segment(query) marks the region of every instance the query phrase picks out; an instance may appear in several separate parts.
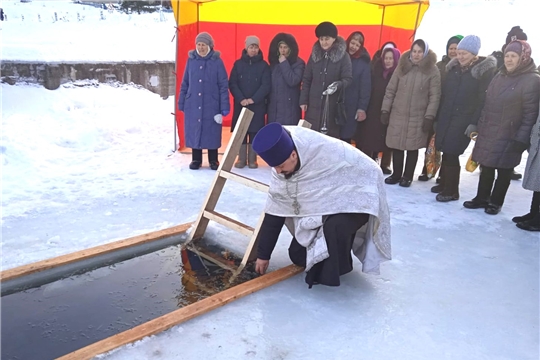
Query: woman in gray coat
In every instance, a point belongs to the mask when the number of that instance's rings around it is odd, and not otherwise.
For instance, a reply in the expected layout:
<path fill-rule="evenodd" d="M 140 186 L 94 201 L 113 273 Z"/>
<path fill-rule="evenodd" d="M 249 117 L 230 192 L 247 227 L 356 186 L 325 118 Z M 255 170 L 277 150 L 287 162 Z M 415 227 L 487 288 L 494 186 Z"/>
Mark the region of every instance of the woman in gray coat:
<path fill-rule="evenodd" d="M 531 57 L 531 48 L 527 42 L 520 40 L 514 40 L 505 49 L 504 66 L 491 82 L 487 90 L 485 104 L 478 125 L 478 135 L 472 156 L 473 160 L 481 165 L 481 172 L 476 197 L 469 201 L 464 202 L 464 207 L 471 209 L 483 208 L 486 213 L 492 215 L 498 214 L 502 207 L 511 179 L 513 168 L 519 164 L 523 153 L 529 146 L 531 130 L 538 116 L 539 110 L 540 88 L 540 76 Z M 498 174 L 494 185 L 496 169 Z"/>
<path fill-rule="evenodd" d="M 536 124 L 533 127 L 531 134 L 529 153 L 522 184 L 523 188 L 533 191 L 533 194 L 530 211 L 528 214 L 521 216 L 517 216 L 512 219 L 520 229 L 531 231 L 540 231 L 540 114 L 537 118 Z M 540 73 L 540 66 L 538 69 Z"/>
<path fill-rule="evenodd" d="M 347 52 L 347 46 L 345 40 L 337 35 L 337 27 L 329 22 L 323 22 L 317 26 L 315 32 L 318 40 L 314 45 L 304 73 L 300 99 L 300 108 L 306 112 L 305 119 L 312 124 L 311 129 L 320 132 L 325 98 L 323 92 L 328 89 L 330 94 L 329 101 L 329 113 L 327 127 L 329 136 L 339 138 L 340 132 L 340 127 L 336 122 L 338 97 L 341 91 L 347 87 L 352 81 L 352 67 L 351 60 Z"/>

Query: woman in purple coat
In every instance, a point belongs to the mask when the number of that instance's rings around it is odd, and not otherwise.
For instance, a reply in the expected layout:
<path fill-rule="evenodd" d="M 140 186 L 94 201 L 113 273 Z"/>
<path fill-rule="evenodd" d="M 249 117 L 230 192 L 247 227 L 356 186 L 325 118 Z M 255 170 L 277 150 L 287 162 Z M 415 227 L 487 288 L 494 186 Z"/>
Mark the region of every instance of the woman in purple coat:
<path fill-rule="evenodd" d="M 395 69 L 396 69 L 401 54 L 399 50 L 395 48 L 385 48 L 372 66 L 371 77 L 371 94 L 369 104 L 367 108 L 367 115 L 366 120 L 359 123 L 355 136 L 356 147 L 377 161 L 379 152 L 390 151 L 386 145 L 386 132 L 387 126 L 380 121 L 382 104 L 385 94 L 386 88 Z"/>
<path fill-rule="evenodd" d="M 363 33 L 359 31 L 355 31 L 349 35 L 347 42 L 347 51 L 351 59 L 352 69 L 352 82 L 344 91 L 344 98 L 346 113 L 346 123 L 340 127 L 340 139 L 348 143 L 350 143 L 356 131 L 358 123 L 366 120 L 366 113 L 370 98 L 371 93 L 370 56 L 364 46 L 365 39 Z"/>
<path fill-rule="evenodd" d="M 228 78 L 224 64 L 220 57 L 220 53 L 214 50 L 214 42 L 210 34 L 203 32 L 196 36 L 196 49 L 189 52 L 179 96 L 178 105 L 179 110 L 184 112 L 184 126 L 186 147 L 192 148 L 192 161 L 189 166 L 193 171 L 199 169 L 202 163 L 202 149 L 208 149 L 208 159 L 212 170 L 217 170 L 219 166 L 218 157 L 218 150 L 221 146 L 222 124 L 222 117 L 228 115 L 230 110 L 228 87 Z"/>
<path fill-rule="evenodd" d="M 298 45 L 293 35 L 285 33 L 278 33 L 271 42 L 268 57 L 271 73 L 271 91 L 269 96 L 268 115 L 268 123 L 273 122 L 278 122 L 284 125 L 297 125 L 301 117 L 301 110 L 299 105 L 300 87 L 305 66 L 305 61 L 298 57 L 299 51 Z"/>

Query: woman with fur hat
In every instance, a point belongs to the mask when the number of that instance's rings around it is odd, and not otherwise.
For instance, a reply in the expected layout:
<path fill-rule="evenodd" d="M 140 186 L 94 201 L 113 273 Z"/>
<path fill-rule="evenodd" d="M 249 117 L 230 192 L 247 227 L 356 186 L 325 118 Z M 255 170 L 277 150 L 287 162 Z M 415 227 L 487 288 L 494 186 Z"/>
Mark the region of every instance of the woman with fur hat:
<path fill-rule="evenodd" d="M 305 61 L 298 57 L 299 49 L 296 40 L 293 35 L 284 33 L 279 33 L 271 41 L 268 58 L 271 72 L 271 81 L 272 85 L 269 97 L 268 114 L 268 123 L 274 122 L 278 122 L 284 125 L 296 125 L 301 117 L 301 110 L 299 106 L 300 86 L 305 66 Z"/>
<path fill-rule="evenodd" d="M 436 56 L 425 41 L 418 39 L 412 45 L 411 49 L 403 54 L 386 90 L 382 106 L 381 122 L 388 125 L 386 144 L 393 152 L 393 174 L 384 180 L 388 184 L 400 184 L 403 188 L 411 185 L 418 157 L 418 149 L 426 147 L 428 135 L 433 127 L 433 123 L 438 109 L 441 91 L 440 74 L 436 65 Z M 404 171 L 405 150 L 408 153 Z"/>
<path fill-rule="evenodd" d="M 442 202 L 447 202 L 459 199 L 459 190 L 460 168 L 459 156 L 463 154 L 470 142 L 470 135 L 475 128 L 484 105 L 487 88 L 497 70 L 497 61 L 493 56 L 483 57 L 478 56 L 481 44 L 480 38 L 474 35 L 470 35 L 463 38 L 457 46 L 457 56 L 450 60 L 446 67 L 446 79 L 443 85 L 441 104 L 439 109 L 436 133 L 436 148 L 443 152 L 441 170 L 444 174 L 439 185 L 432 187 L 431 191 L 438 194 L 436 200 Z"/>
<path fill-rule="evenodd" d="M 538 116 L 540 95 L 540 76 L 531 57 L 531 49 L 527 41 L 515 40 L 507 45 L 505 49 L 504 66 L 491 82 L 487 90 L 485 105 L 478 123 L 478 135 L 472 156 L 473 160 L 481 165 L 481 170 L 476 197 L 464 203 L 464 207 L 471 209 L 483 208 L 486 213 L 492 215 L 498 214 L 502 208 L 511 179 L 513 168 L 520 163 L 522 154 L 529 146 L 531 130 Z M 495 171 L 497 171 L 497 178 L 495 181 Z"/>
<path fill-rule="evenodd" d="M 379 152 L 389 151 L 386 145 L 386 134 L 387 126 L 382 124 L 381 119 L 381 109 L 386 89 L 397 66 L 401 55 L 398 49 L 391 47 L 383 50 L 381 56 L 375 63 L 371 72 L 371 94 L 367 112 L 367 116 L 365 121 L 359 123 L 355 136 L 356 147 L 375 160 L 377 160 Z"/>
<path fill-rule="evenodd" d="M 262 52 L 260 49 L 260 42 L 258 36 L 247 36 L 241 58 L 235 61 L 229 79 L 229 87 L 234 99 L 234 109 L 231 130 L 233 132 L 243 107 L 246 107 L 254 113 L 252 120 L 249 126 L 247 134 L 241 146 L 237 162 L 234 167 L 241 168 L 245 167 L 248 162 L 250 168 L 258 168 L 257 156 L 252 147 L 252 141 L 256 134 L 265 124 L 267 108 L 267 97 L 271 90 L 271 78 L 269 65 L 264 61 Z"/>
<path fill-rule="evenodd" d="M 199 169 L 202 163 L 202 149 L 208 149 L 208 158 L 211 169 L 215 170 L 219 167 L 218 156 L 218 150 L 221 146 L 222 124 L 222 117 L 228 115 L 230 110 L 227 75 L 225 67 L 219 52 L 214 50 L 214 42 L 210 34 L 203 32 L 198 34 L 195 41 L 196 49 L 189 52 L 179 96 L 178 105 L 179 110 L 184 112 L 184 127 L 186 146 L 192 149 L 192 160 L 189 166 L 192 170 Z"/>
<path fill-rule="evenodd" d="M 344 98 L 346 113 L 346 123 L 340 128 L 340 138 L 349 144 L 356 131 L 358 123 L 366 120 L 366 113 L 370 98 L 371 91 L 370 56 L 364 46 L 365 39 L 363 33 L 359 31 L 355 31 L 349 35 L 346 42 L 347 46 L 347 51 L 351 59 L 353 80 L 344 92 Z"/>
<path fill-rule="evenodd" d="M 329 96 L 329 114 L 327 126 L 329 136 L 340 138 L 340 127 L 335 120 L 337 115 L 337 103 L 340 92 L 352 82 L 352 69 L 351 60 L 347 53 L 346 41 L 338 35 L 337 27 L 332 22 L 323 22 L 316 27 L 315 32 L 318 40 L 314 45 L 304 73 L 300 99 L 300 106 L 305 113 L 305 119 L 312 124 L 312 129 L 319 132 L 321 128 L 325 96 L 323 92 L 328 91 Z"/>

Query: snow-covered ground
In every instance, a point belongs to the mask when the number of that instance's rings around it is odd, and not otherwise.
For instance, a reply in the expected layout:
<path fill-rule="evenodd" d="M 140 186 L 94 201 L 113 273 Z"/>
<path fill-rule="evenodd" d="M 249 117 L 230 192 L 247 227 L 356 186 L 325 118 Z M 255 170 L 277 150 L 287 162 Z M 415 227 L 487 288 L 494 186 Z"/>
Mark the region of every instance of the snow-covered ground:
<path fill-rule="evenodd" d="M 429 189 L 434 183 L 413 182 L 412 187 L 386 186 L 392 217 L 393 260 L 383 265 L 380 276 L 366 276 L 357 269 L 344 277 L 340 288 L 316 287 L 309 291 L 300 275 L 155 336 L 105 355 L 105 359 L 197 359 L 205 357 L 224 359 L 404 359 L 537 360 L 539 356 L 539 235 L 518 230 L 510 219 L 528 211 L 532 194 L 521 187 L 521 181 L 512 181 L 502 213 L 496 216 L 462 208 L 462 201 L 445 204 L 437 203 Z M 162 100 L 159 96 L 137 87 L 84 82 L 64 85 L 52 92 L 35 85 L 2 85 L 2 131 L 0 142 L 2 181 L 2 270 L 139 234 L 194 220 L 216 172 L 205 167 L 197 172 L 187 169 L 191 157 L 173 152 L 173 99 Z M 134 49 L 115 48 L 116 42 L 104 44 L 89 42 L 85 49 L 63 42 L 71 35 L 67 34 L 52 45 L 56 59 L 69 60 L 87 59 L 78 52 L 87 51 L 96 59 L 119 60 L 162 60 L 156 56 L 167 53 L 171 34 L 160 33 L 162 24 L 153 20 L 158 15 L 148 15 L 135 26 L 125 15 L 116 22 L 94 21 L 92 32 L 104 35 L 107 22 L 113 28 L 132 29 L 140 26 L 148 30 Z M 467 34 L 458 13 L 478 14 L 475 25 L 499 48 L 511 26 L 520 24 L 531 37 L 536 27 L 520 22 L 529 15 L 507 18 L 506 12 L 497 12 L 497 19 L 480 16 L 485 7 L 451 6 L 446 2 L 432 4 L 419 33 L 435 46 L 456 33 Z M 15 10 L 43 8 L 76 6 L 66 2 L 34 2 L 27 4 L 3 0 L 2 5 L 10 17 L 1 30 L 3 58 L 14 59 L 48 60 L 48 55 L 20 37 L 19 50 L 14 51 L 15 42 L 4 40 L 17 20 Z M 232 184 L 227 186 L 217 210 L 253 226 L 265 204 L 264 194 Z M 208 236 L 239 253 L 246 245 L 248 239 L 212 224 Z M 24 31 L 29 35 L 65 24 L 70 33 L 84 32 L 79 23 L 56 24 L 25 20 Z M 270 264 L 274 269 L 289 264 L 287 250 L 289 237 L 284 231 Z M 462 172 L 461 197 L 465 201 L 475 195 L 478 173 Z M 263 166 L 256 170 L 242 169 L 237 172 L 267 182 L 270 168 Z M 147 52 L 163 36 L 167 37 L 162 49 Z M 444 32 L 439 42 L 430 40 L 431 35 Z M 523 173 L 524 160 L 517 170 Z M 463 164 L 471 150 L 462 156 Z M 502 32 L 495 40 L 489 36 Z M 491 6 L 508 7 L 487 2 Z"/>

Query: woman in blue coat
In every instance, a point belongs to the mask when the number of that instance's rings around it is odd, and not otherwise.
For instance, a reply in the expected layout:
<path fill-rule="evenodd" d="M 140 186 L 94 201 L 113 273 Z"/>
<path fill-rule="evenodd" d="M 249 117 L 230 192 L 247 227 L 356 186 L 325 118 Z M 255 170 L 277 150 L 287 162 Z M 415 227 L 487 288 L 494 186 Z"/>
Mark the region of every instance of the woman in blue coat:
<path fill-rule="evenodd" d="M 235 164 L 235 167 L 242 168 L 246 166 L 246 158 L 249 157 L 249 168 L 257 168 L 257 155 L 252 149 L 251 144 L 253 139 L 257 133 L 265 124 L 265 120 L 267 109 L 267 98 L 271 89 L 271 78 L 269 64 L 263 60 L 263 55 L 260 49 L 260 42 L 257 36 L 247 36 L 245 44 L 246 48 L 242 52 L 241 58 L 235 61 L 233 68 L 230 75 L 229 86 L 234 99 L 234 110 L 231 131 L 234 130 L 243 106 L 254 112 L 246 137 L 241 147 L 238 160 Z"/>
<path fill-rule="evenodd" d="M 192 148 L 192 161 L 189 167 L 193 170 L 199 169 L 202 163 L 202 149 L 208 149 L 208 159 L 212 170 L 216 170 L 219 166 L 218 157 L 218 150 L 221 146 L 222 124 L 222 117 L 228 115 L 230 110 L 227 75 L 224 64 L 220 57 L 220 53 L 214 50 L 214 42 L 210 34 L 203 32 L 196 36 L 196 49 L 189 52 L 179 96 L 178 106 L 179 110 L 184 112 L 184 126 L 186 147 Z"/>
<path fill-rule="evenodd" d="M 268 122 L 278 122 L 284 125 L 297 125 L 301 117 L 301 110 L 299 105 L 300 87 L 305 67 L 305 61 L 298 57 L 299 51 L 298 45 L 293 35 L 284 33 L 278 33 L 271 42 L 268 57 L 271 73 L 271 82 L 272 86 L 269 98 L 268 115 Z"/>
<path fill-rule="evenodd" d="M 340 139 L 350 143 L 356 131 L 357 123 L 365 120 L 367 108 L 370 100 L 371 90 L 371 75 L 370 56 L 364 46 L 364 34 L 358 30 L 350 34 L 346 42 L 348 53 L 351 59 L 352 67 L 352 82 L 344 91 L 344 98 L 347 118 L 345 125 L 341 126 L 340 131 Z"/>

